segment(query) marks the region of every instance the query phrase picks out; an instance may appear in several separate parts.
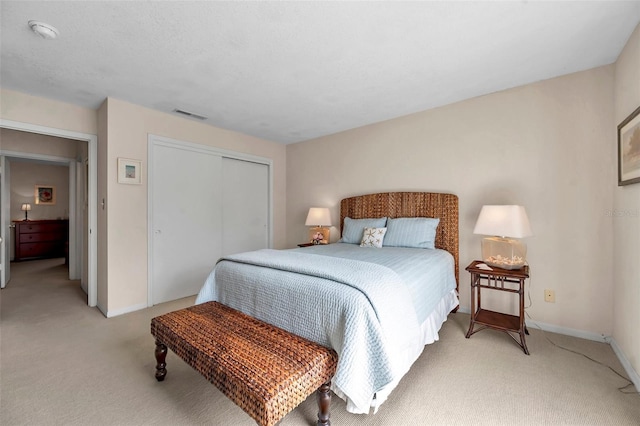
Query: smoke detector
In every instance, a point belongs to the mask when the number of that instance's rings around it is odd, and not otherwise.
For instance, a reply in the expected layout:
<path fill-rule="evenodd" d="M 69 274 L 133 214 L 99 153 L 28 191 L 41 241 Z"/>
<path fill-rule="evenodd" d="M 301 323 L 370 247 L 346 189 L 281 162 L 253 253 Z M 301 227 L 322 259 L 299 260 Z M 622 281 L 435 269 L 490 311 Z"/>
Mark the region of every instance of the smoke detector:
<path fill-rule="evenodd" d="M 44 39 L 55 39 L 59 35 L 59 31 L 54 27 L 46 23 L 32 20 L 28 21 L 28 23 L 32 31 Z"/>

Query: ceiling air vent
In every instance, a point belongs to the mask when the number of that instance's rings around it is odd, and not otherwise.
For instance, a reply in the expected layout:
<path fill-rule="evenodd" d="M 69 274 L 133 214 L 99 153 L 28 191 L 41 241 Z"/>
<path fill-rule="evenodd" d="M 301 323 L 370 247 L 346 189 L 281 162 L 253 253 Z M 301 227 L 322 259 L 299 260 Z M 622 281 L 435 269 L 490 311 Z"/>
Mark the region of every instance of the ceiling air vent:
<path fill-rule="evenodd" d="M 174 109 L 173 112 L 192 118 L 200 120 L 207 120 L 208 118 L 204 116 L 190 112 L 184 110 L 178 109 Z"/>

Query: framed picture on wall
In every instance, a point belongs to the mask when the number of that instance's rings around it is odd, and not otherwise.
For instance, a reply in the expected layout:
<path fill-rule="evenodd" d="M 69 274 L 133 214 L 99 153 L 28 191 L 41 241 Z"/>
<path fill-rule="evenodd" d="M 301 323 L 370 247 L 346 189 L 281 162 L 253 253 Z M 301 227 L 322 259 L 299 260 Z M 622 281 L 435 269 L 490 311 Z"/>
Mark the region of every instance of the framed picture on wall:
<path fill-rule="evenodd" d="M 56 191 L 55 186 L 49 185 L 35 185 L 35 205 L 56 205 Z"/>
<path fill-rule="evenodd" d="M 618 186 L 621 186 L 636 183 L 640 183 L 640 106 L 618 126 Z"/>
<path fill-rule="evenodd" d="M 141 161 L 124 158 L 118 158 L 118 183 L 131 184 L 141 184 Z"/>

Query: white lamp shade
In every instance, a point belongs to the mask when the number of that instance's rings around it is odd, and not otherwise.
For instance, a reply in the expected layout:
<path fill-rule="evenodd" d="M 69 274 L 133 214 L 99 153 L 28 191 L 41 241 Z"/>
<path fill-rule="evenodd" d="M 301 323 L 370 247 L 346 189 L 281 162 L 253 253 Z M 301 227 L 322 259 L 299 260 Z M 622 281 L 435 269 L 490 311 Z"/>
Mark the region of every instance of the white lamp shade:
<path fill-rule="evenodd" d="M 320 208 L 314 207 L 309 209 L 309 211 L 305 223 L 306 226 L 331 226 L 331 220 L 330 213 L 328 208 Z"/>
<path fill-rule="evenodd" d="M 24 211 L 31 211 L 31 204 L 27 203 L 23 203 L 21 206 L 21 210 Z"/>
<path fill-rule="evenodd" d="M 516 205 L 485 205 L 482 208 L 476 223 L 473 233 L 477 234 L 516 238 L 531 236 L 532 234 L 529 221 L 524 207 Z"/>

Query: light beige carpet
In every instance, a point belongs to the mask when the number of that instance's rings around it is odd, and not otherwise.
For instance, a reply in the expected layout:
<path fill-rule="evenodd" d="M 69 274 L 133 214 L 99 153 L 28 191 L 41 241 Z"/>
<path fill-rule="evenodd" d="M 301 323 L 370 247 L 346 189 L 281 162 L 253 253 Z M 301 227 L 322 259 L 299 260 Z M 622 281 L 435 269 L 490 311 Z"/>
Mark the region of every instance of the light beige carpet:
<path fill-rule="evenodd" d="M 154 342 L 149 330 L 150 319 L 157 315 L 191 305 L 195 298 L 180 300 L 107 320 L 96 308 L 87 308 L 86 297 L 77 283 L 66 280 L 66 269 L 59 259 L 12 264 L 12 281 L 0 293 L 0 425 L 253 425 L 253 421 L 215 388 L 170 352 L 167 379 L 162 384 L 155 380 Z M 629 383 L 604 366 L 554 346 L 541 331 L 533 330 L 527 340 L 531 355 L 527 357 L 509 337 L 501 333 L 487 330 L 465 339 L 469 315 L 452 313 L 442 329 L 440 341 L 428 347 L 376 415 L 354 415 L 346 412 L 344 402 L 334 396 L 332 407 L 332 425 L 551 425 L 562 424 L 585 425 L 640 425 L 640 396 L 636 393 L 625 394 L 617 389 Z M 623 373 L 623 369 L 609 345 L 548 333 L 549 340 L 583 353 Z M 316 407 L 313 396 L 284 418 L 282 425 L 315 425 Z M 636 392 L 632 386 L 623 390 Z"/>

